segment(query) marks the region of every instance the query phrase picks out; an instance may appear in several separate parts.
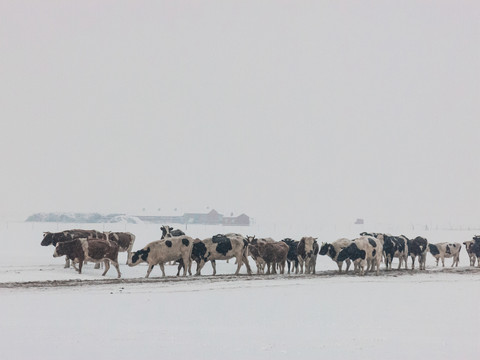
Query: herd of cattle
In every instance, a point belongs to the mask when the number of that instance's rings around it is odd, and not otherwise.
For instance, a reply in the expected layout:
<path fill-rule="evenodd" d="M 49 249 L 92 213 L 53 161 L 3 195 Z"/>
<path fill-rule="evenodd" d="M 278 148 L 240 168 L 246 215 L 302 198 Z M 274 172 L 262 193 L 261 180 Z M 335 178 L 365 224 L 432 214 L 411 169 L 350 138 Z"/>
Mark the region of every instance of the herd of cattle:
<path fill-rule="evenodd" d="M 411 268 L 415 269 L 415 259 L 418 259 L 419 270 L 425 270 L 426 255 L 429 251 L 438 264 L 441 259 L 443 267 L 445 258 L 453 258 L 452 266 L 458 266 L 461 243 L 428 243 L 427 239 L 420 237 L 409 239 L 403 235 L 399 236 L 377 233 L 361 233 L 359 237 L 352 240 L 344 238 L 332 242 L 319 245 L 316 238 L 304 237 L 298 241 L 288 238 L 278 241 L 268 238 L 259 238 L 232 233 L 216 235 L 203 240 L 190 238 L 180 230 L 175 230 L 169 226 L 161 226 L 162 234 L 161 240 L 151 242 L 140 250 L 132 251 L 136 235 L 126 232 L 103 232 L 75 229 L 55 233 L 45 232 L 41 246 L 55 245 L 54 257 L 66 256 L 65 268 L 69 267 L 71 260 L 75 269 L 80 273 L 85 262 L 103 263 L 105 264 L 104 276 L 112 263 L 116 269 L 120 279 L 121 275 L 118 260 L 118 253 L 127 251 L 127 265 L 134 266 L 144 262 L 148 264 L 147 278 L 156 264 L 160 266 L 163 276 L 165 276 L 164 265 L 170 262 L 178 262 L 177 277 L 183 268 L 183 275 L 192 274 L 191 267 L 194 260 L 197 264 L 196 275 L 200 275 L 205 264 L 210 261 L 215 276 L 216 272 L 216 260 L 236 259 L 237 268 L 235 273 L 237 276 L 244 263 L 249 274 L 253 274 L 248 259 L 249 255 L 255 262 L 258 274 L 284 273 L 286 264 L 288 275 L 292 272 L 310 274 L 315 273 L 317 255 L 328 255 L 338 266 L 340 273 L 345 261 L 347 273 L 353 261 L 354 271 L 364 275 L 366 271 L 375 271 L 379 274 L 380 264 L 384 261 L 386 269 L 391 269 L 394 257 L 399 259 L 398 270 L 403 266 L 407 269 L 407 258 L 412 258 Z M 470 266 L 474 266 L 480 257 L 480 236 L 474 236 L 472 240 L 463 242 L 470 259 Z"/>

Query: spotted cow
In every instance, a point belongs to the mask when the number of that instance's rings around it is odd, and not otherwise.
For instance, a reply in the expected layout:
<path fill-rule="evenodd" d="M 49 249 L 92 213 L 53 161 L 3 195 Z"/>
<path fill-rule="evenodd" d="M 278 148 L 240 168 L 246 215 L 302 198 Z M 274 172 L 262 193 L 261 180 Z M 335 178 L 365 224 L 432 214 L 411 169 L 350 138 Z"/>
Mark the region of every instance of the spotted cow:
<path fill-rule="evenodd" d="M 418 258 L 419 264 L 419 270 L 425 270 L 426 262 L 426 255 L 428 247 L 428 240 L 422 237 L 418 236 L 416 238 L 408 241 L 408 253 L 412 260 L 412 271 L 415 267 L 415 258 L 419 257 Z"/>
<path fill-rule="evenodd" d="M 135 235 L 129 232 L 104 232 L 103 237 L 118 244 L 119 248 L 119 252 L 127 252 L 127 261 L 128 263 L 128 258 L 130 258 L 133 245 L 135 241 Z"/>
<path fill-rule="evenodd" d="M 322 243 L 319 253 L 321 255 L 327 255 L 337 264 L 340 274 L 342 271 L 343 261 L 338 261 L 338 256 L 340 252 L 351 244 L 353 241 L 345 238 L 340 239 L 336 240 L 331 243 Z M 351 264 L 351 260 L 348 258 L 346 258 L 345 261 L 347 265 L 346 271 L 347 273 Z"/>
<path fill-rule="evenodd" d="M 303 267 L 305 263 L 305 274 L 311 274 L 309 273 L 315 274 L 316 260 L 319 250 L 319 246 L 315 238 L 311 237 L 302 237 L 297 247 L 297 256 L 299 263 L 300 273 L 303 274 Z"/>
<path fill-rule="evenodd" d="M 474 248 L 475 241 L 474 240 L 471 240 L 463 242 L 463 245 L 465 245 L 466 250 L 470 260 L 470 266 L 475 266 L 475 265 L 477 261 L 477 257 L 475 253 Z M 480 267 L 480 262 L 479 265 Z"/>
<path fill-rule="evenodd" d="M 337 261 L 346 261 L 346 259 L 350 259 L 359 271 L 361 276 L 365 274 L 365 268 L 373 271 L 376 267 L 376 275 L 379 275 L 379 269 L 383 251 L 383 246 L 380 240 L 369 236 L 361 236 L 361 237 L 353 240 L 351 244 L 338 253 Z"/>
<path fill-rule="evenodd" d="M 186 276 L 186 270 L 190 265 L 192 251 L 194 240 L 186 235 L 183 236 L 173 237 L 152 242 L 146 245 L 143 249 L 133 252 L 128 262 L 128 266 L 135 266 L 143 262 L 148 263 L 148 269 L 145 277 L 148 278 L 154 266 L 158 264 L 160 267 L 162 272 L 162 276 L 165 276 L 164 264 L 170 261 L 175 261 L 181 257 L 185 265 L 183 275 Z"/>
<path fill-rule="evenodd" d="M 185 234 L 182 230 L 176 229 L 167 225 L 165 227 L 165 225 L 160 228 L 162 232 L 162 236 L 161 239 L 164 239 L 168 237 L 175 237 L 185 235 Z"/>
<path fill-rule="evenodd" d="M 383 253 L 385 260 L 386 268 L 392 270 L 392 261 L 395 257 L 399 259 L 398 271 L 402 266 L 403 261 L 405 269 L 407 269 L 408 249 L 408 238 L 403 235 L 399 236 L 393 236 L 384 234 L 382 235 L 377 235 L 377 239 L 383 240 Z"/>
<path fill-rule="evenodd" d="M 428 250 L 436 260 L 437 267 L 440 259 L 442 261 L 442 265 L 444 268 L 444 259 L 452 257 L 453 259 L 452 266 L 458 266 L 459 260 L 459 256 L 461 248 L 461 243 L 444 243 L 440 243 L 434 244 L 428 243 Z"/>
<path fill-rule="evenodd" d="M 195 255 L 200 259 L 197 269 L 196 275 L 201 275 L 201 271 L 206 262 L 212 261 L 213 275 L 216 275 L 216 264 L 211 260 L 227 260 L 232 258 L 236 258 L 237 268 L 235 275 L 238 275 L 241 267 L 245 263 L 248 274 L 252 273 L 248 260 L 248 241 L 238 234 L 219 234 L 201 241 L 205 246 L 198 247 L 198 251 Z"/>

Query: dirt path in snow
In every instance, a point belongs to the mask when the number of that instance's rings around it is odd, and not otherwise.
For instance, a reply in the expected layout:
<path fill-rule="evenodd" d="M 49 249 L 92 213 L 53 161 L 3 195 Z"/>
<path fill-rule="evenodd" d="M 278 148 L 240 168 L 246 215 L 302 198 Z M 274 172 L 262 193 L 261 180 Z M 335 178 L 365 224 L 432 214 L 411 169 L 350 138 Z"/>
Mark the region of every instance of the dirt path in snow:
<path fill-rule="evenodd" d="M 115 284 L 146 284 L 163 283 L 167 284 L 184 283 L 210 283 L 233 282 L 238 280 L 247 281 L 270 280 L 282 280 L 286 281 L 304 279 L 323 278 L 346 277 L 361 277 L 353 272 L 338 274 L 337 271 L 330 270 L 328 271 L 319 271 L 315 274 L 306 275 L 302 274 L 292 275 L 248 275 L 242 274 L 237 276 L 233 275 L 199 276 L 178 277 L 174 276 L 145 278 L 96 279 L 92 280 L 77 280 L 73 279 L 69 280 L 36 281 L 18 282 L 8 282 L 0 283 L 0 288 L 45 288 L 74 287 L 93 286 Z M 418 274 L 427 275 L 455 274 L 460 276 L 466 274 L 480 274 L 480 268 L 474 267 L 462 267 L 460 268 L 435 268 L 422 271 L 416 270 L 381 270 L 379 278 L 399 277 L 408 276 L 413 277 Z M 369 277 L 376 277 L 375 273 L 368 273 L 362 278 Z"/>

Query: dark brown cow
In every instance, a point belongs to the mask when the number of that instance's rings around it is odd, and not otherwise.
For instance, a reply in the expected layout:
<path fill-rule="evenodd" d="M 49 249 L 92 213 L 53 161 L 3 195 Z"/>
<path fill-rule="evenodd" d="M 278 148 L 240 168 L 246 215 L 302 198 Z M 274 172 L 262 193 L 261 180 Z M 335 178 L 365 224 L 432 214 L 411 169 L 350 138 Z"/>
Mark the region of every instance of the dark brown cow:
<path fill-rule="evenodd" d="M 115 266 L 119 279 L 121 275 L 118 263 L 118 252 L 119 248 L 117 244 L 108 240 L 92 239 L 77 239 L 70 241 L 57 243 L 53 257 L 65 256 L 72 261 L 80 263 L 78 272 L 81 273 L 84 261 L 99 262 L 105 262 L 105 270 L 102 275 L 103 276 L 107 273 L 110 267 L 110 262 Z"/>
<path fill-rule="evenodd" d="M 287 244 L 283 242 L 271 242 L 261 239 L 251 238 L 248 248 L 249 252 L 257 263 L 257 268 L 262 262 L 267 265 L 267 270 L 266 275 L 271 273 L 276 274 L 276 267 L 278 264 L 280 274 L 284 274 L 285 265 L 289 248 Z"/>
<path fill-rule="evenodd" d="M 48 232 L 44 232 L 43 239 L 40 246 L 47 246 L 51 245 L 56 246 L 57 243 L 69 241 L 80 238 L 86 238 L 99 239 L 104 237 L 103 233 L 94 230 L 71 229 L 73 230 L 67 230 L 60 232 L 54 233 Z M 65 268 L 70 268 L 70 260 L 66 257 Z"/>

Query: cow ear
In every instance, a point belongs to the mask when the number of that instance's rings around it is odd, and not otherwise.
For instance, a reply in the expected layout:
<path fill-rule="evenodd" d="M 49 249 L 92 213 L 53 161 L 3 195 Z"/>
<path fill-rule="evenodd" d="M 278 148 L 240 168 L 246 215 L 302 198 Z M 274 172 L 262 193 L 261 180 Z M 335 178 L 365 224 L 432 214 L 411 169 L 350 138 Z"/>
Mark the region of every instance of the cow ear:
<path fill-rule="evenodd" d="M 175 229 L 173 227 L 169 227 L 169 230 L 172 231 Z"/>
<path fill-rule="evenodd" d="M 147 251 L 148 254 L 150 251 L 150 247 L 148 247 L 146 251 Z"/>

